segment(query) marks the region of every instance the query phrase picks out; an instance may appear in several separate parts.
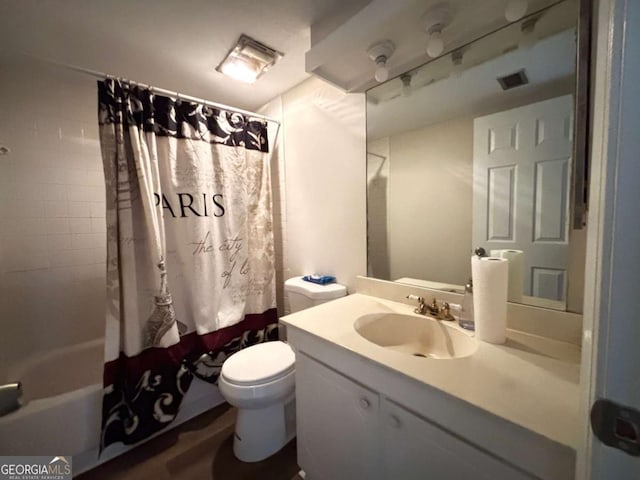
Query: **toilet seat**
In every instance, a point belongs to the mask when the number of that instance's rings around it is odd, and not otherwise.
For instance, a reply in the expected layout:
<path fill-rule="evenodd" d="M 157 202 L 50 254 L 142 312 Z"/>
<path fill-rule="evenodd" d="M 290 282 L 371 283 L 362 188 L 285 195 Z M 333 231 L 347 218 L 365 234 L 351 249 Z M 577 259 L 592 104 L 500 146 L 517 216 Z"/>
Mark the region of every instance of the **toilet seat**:
<path fill-rule="evenodd" d="M 228 358 L 224 363 L 221 370 L 221 375 L 227 383 L 237 386 L 254 386 L 271 383 L 292 373 L 295 369 L 295 354 L 289 345 L 280 341 L 272 341 L 251 346 L 235 353 Z"/>

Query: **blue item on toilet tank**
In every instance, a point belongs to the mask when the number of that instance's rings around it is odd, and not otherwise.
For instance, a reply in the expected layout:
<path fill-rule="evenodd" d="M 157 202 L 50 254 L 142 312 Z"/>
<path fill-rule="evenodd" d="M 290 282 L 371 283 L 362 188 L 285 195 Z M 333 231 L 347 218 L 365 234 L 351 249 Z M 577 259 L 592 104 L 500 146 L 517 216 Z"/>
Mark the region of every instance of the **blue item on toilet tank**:
<path fill-rule="evenodd" d="M 337 280 L 334 276 L 324 275 L 307 275 L 302 277 L 303 280 L 309 282 L 321 285 L 324 285 L 328 284 L 333 283 Z"/>

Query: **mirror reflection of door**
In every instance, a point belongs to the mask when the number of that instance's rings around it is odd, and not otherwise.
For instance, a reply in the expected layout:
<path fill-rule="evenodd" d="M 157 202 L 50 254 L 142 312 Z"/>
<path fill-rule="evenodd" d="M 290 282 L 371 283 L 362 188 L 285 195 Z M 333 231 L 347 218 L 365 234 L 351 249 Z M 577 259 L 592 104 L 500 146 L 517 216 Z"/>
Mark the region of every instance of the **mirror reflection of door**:
<path fill-rule="evenodd" d="M 583 147 L 573 145 L 574 133 L 584 130 L 587 120 L 583 110 L 574 105 L 576 90 L 576 59 L 587 55 L 576 48 L 578 1 L 562 0 L 466 44 L 463 40 L 447 42 L 447 53 L 367 91 L 368 276 L 435 289 L 462 291 L 471 274 L 471 256 L 476 246 L 510 259 L 510 267 L 520 267 L 512 277 L 517 279 L 508 294 L 510 302 L 580 312 L 583 302 L 584 266 L 587 229 L 580 229 L 571 220 L 576 199 L 569 196 L 571 178 L 582 178 L 579 167 L 585 160 Z"/>
<path fill-rule="evenodd" d="M 570 94 L 474 119 L 473 194 L 473 245 L 482 246 L 493 255 L 506 250 L 521 252 L 523 268 L 520 278 L 512 272 L 510 282 L 522 283 L 515 287 L 527 297 L 539 297 L 541 306 L 553 306 L 553 301 L 565 302 L 567 290 L 569 211 L 569 193 L 572 147 L 572 126 L 573 100 Z M 533 299 L 527 298 L 525 302 L 531 304 Z"/>

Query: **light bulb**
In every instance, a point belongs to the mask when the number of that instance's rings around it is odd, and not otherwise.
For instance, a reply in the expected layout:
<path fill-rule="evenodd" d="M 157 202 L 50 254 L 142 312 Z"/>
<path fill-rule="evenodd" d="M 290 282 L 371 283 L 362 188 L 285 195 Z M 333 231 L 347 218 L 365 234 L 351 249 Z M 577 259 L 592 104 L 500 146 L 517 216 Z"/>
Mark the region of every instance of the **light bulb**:
<path fill-rule="evenodd" d="M 528 4 L 527 0 L 509 0 L 506 7 L 505 12 L 505 16 L 506 20 L 510 22 L 514 22 L 521 19 L 526 13 L 528 8 Z"/>
<path fill-rule="evenodd" d="M 388 79 L 389 75 L 389 71 L 386 67 L 386 63 L 383 63 L 379 64 L 375 71 L 374 76 L 375 80 L 380 83 L 385 81 Z"/>
<path fill-rule="evenodd" d="M 441 37 L 441 31 L 434 31 L 429 35 L 429 39 L 427 43 L 427 47 L 426 50 L 428 55 L 433 58 L 440 56 L 444 50 L 444 42 Z"/>

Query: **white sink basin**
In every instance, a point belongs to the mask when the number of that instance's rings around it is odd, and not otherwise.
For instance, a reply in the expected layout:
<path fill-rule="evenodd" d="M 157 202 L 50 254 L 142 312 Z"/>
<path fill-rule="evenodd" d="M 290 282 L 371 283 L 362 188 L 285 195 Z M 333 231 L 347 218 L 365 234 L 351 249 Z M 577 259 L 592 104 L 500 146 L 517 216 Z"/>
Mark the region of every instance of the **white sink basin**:
<path fill-rule="evenodd" d="M 355 331 L 367 340 L 379 346 L 410 355 L 421 357 L 443 359 L 464 357 L 473 354 L 477 348 L 476 340 L 463 332 L 449 326 L 444 322 L 421 316 L 390 313 L 374 313 L 359 317 L 354 324 Z"/>

